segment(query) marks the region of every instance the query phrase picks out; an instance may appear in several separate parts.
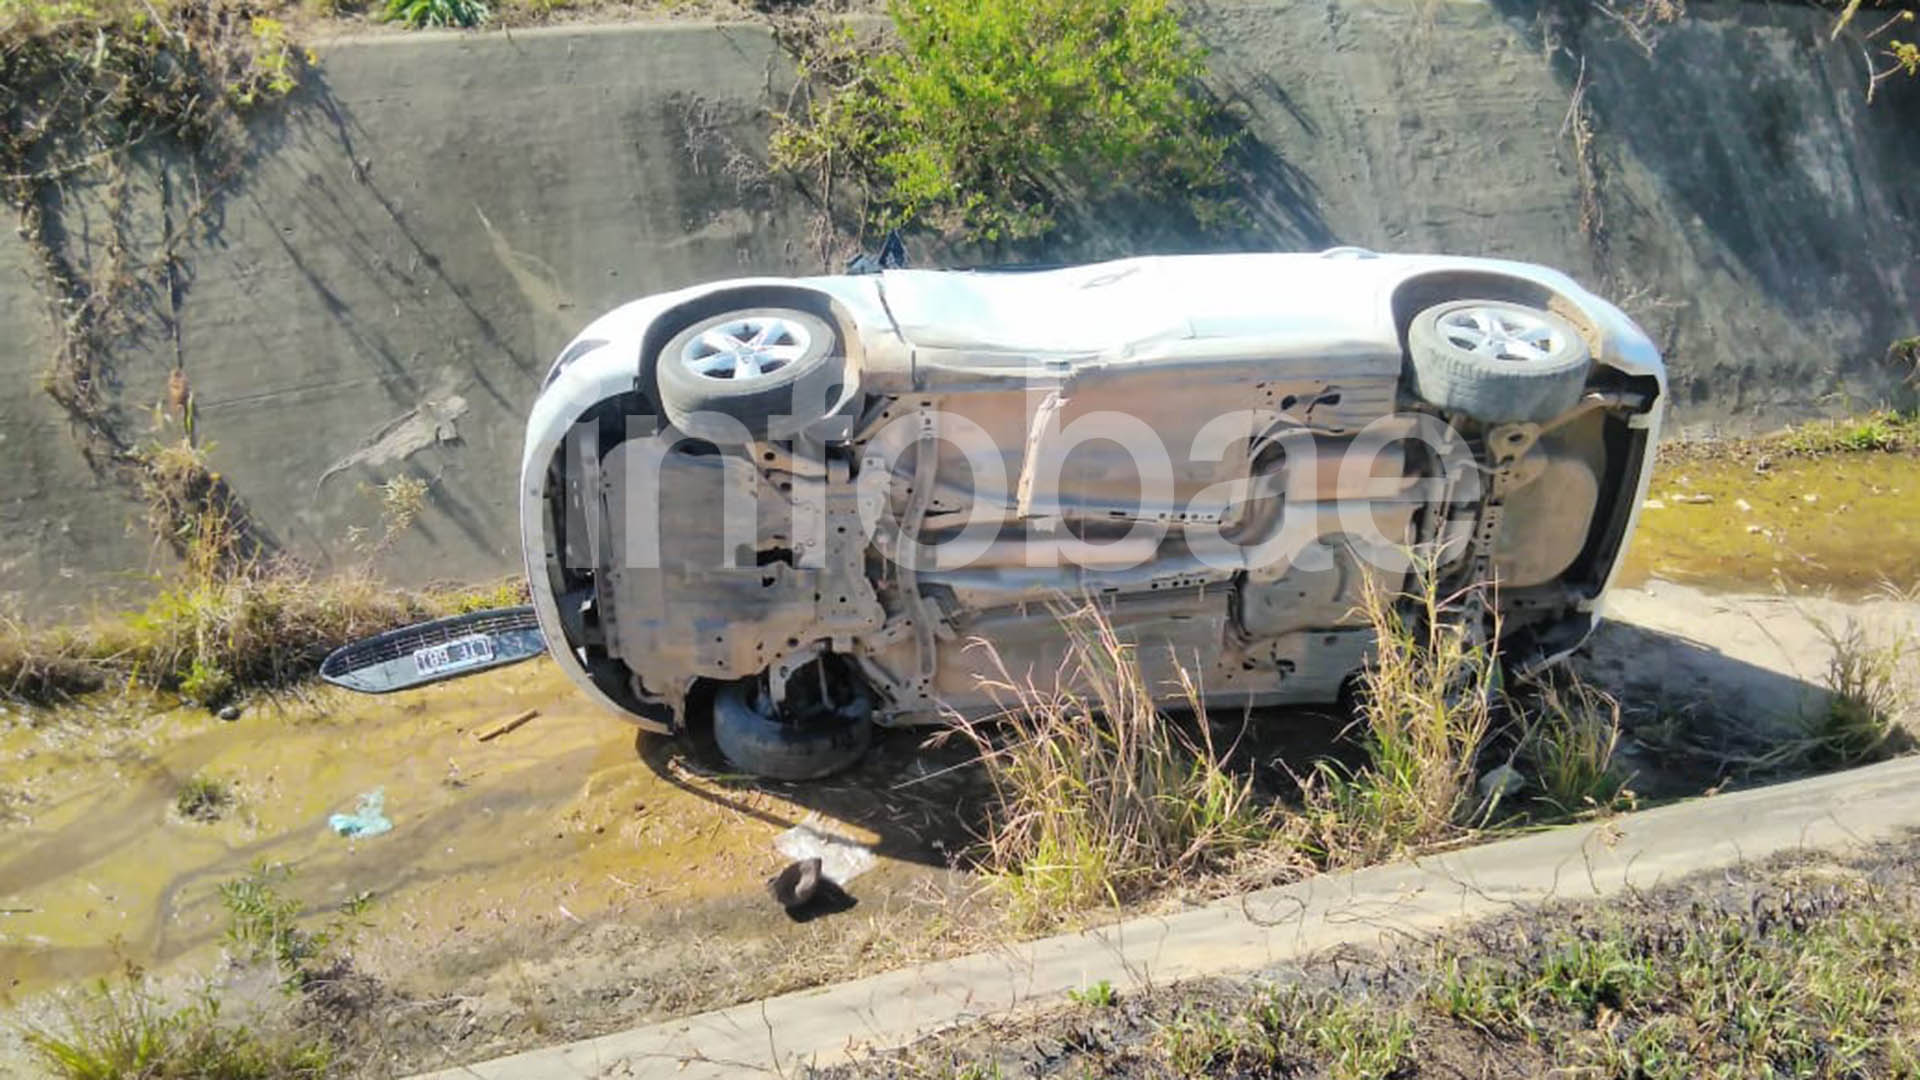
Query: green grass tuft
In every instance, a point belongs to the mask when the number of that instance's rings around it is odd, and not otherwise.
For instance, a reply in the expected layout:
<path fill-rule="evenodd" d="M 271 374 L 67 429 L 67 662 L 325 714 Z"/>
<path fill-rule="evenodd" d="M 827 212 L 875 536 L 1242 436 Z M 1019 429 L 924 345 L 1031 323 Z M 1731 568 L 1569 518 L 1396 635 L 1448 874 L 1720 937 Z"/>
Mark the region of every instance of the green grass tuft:
<path fill-rule="evenodd" d="M 327 1041 L 290 1033 L 264 1031 L 222 1020 L 217 1002 L 208 998 L 180 1008 L 165 1008 L 137 986 L 114 988 L 104 981 L 68 1004 L 63 1030 L 37 1029 L 26 1032 L 28 1050 L 42 1070 L 59 1080 L 318 1080 L 333 1073 L 335 1052 Z"/>
<path fill-rule="evenodd" d="M 1533 799 L 1559 817 L 1610 811 L 1630 806 L 1633 798 L 1625 778 L 1615 766 L 1614 757 L 1620 741 L 1620 705 L 1607 694 L 1573 677 L 1554 685 L 1545 685 L 1525 703 L 1524 730 L 1516 753 L 1521 771 L 1535 793 Z"/>
<path fill-rule="evenodd" d="M 1920 434 L 1920 414 L 1891 410 L 1878 410 L 1862 416 L 1813 422 L 1796 427 L 1778 437 L 1781 446 L 1791 452 L 1806 455 L 1818 455 L 1838 453 L 1895 451 L 1911 448 Z"/>
<path fill-rule="evenodd" d="M 1087 987 L 1078 989 L 1070 989 L 1067 993 L 1068 998 L 1077 1003 L 1093 1007 L 1102 1008 L 1110 1007 L 1117 1003 L 1118 995 L 1110 981 L 1103 979 Z"/>
<path fill-rule="evenodd" d="M 1324 862 L 1341 865 L 1367 864 L 1457 837 L 1472 824 L 1479 806 L 1476 784 L 1479 755 L 1491 727 L 1501 677 L 1498 655 L 1490 643 L 1498 638 L 1497 619 L 1483 606 L 1478 588 L 1443 596 L 1433 564 L 1416 558 L 1407 595 L 1391 593 L 1370 575 L 1364 581 L 1363 607 L 1375 635 L 1375 656 L 1362 677 L 1356 722 L 1368 762 L 1353 771 L 1323 761 L 1307 784 L 1306 809 L 1312 824 L 1309 844 Z M 1476 625 L 1486 610 L 1487 627 Z"/>
<path fill-rule="evenodd" d="M 184 820 L 203 822 L 217 821 L 231 809 L 236 800 L 231 784 L 205 775 L 197 775 L 185 781 L 176 793 L 173 806 L 177 814 Z"/>

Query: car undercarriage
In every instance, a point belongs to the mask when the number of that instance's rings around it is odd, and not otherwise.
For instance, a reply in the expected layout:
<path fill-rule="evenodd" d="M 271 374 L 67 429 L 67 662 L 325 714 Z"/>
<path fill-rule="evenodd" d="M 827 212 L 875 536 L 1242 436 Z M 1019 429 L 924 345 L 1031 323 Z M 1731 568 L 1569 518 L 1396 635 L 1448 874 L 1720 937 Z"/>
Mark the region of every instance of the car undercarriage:
<path fill-rule="evenodd" d="M 1145 679 L 1177 699 L 1183 670 L 1212 706 L 1331 702 L 1366 661 L 1373 634 L 1360 605 L 1368 585 L 1398 592 L 1417 565 L 1453 587 L 1488 585 L 1508 657 L 1546 659 L 1579 644 L 1618 560 L 1645 482 L 1664 384 L 1656 353 L 1622 315 L 1549 272 L 1516 276 L 1506 263 L 1383 275 L 1362 256 L 1225 256 L 1133 261 L 1033 275 L 914 272 L 721 287 L 648 308 L 625 325 L 584 331 L 586 359 L 616 350 L 628 368 L 578 389 L 558 364 L 546 396 L 565 399 L 530 429 L 526 493 L 529 572 L 549 645 L 601 698 L 658 731 L 711 720 L 722 751 L 745 770 L 792 780 L 826 774 L 858 757 L 873 727 L 988 715 L 1001 707 L 991 686 L 1009 671 L 1044 681 L 1059 672 L 1069 641 L 1060 606 L 1093 603 L 1135 651 Z M 1322 305 L 1277 304 L 1243 288 L 1250 270 L 1338 278 Z M 1204 293 L 1167 297 L 1169 281 L 1198 279 Z"/>

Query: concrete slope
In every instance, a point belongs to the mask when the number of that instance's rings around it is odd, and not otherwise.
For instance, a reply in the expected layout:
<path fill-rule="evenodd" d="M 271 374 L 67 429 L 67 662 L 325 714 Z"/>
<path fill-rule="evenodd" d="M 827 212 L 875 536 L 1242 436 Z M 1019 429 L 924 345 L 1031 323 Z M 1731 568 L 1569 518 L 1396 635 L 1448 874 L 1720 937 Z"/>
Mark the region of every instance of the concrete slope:
<path fill-rule="evenodd" d="M 1164 917 L 1153 917 L 899 971 L 433 1074 L 438 1079 L 556 1080 L 614 1076 L 729 1077 L 840 1062 L 855 1048 L 897 1045 L 949 1026 L 1035 1004 L 1060 1003 L 1068 990 L 1106 979 L 1124 992 L 1201 976 L 1251 972 L 1337 946 L 1393 948 L 1456 923 L 1551 899 L 1597 899 L 1801 848 L 1826 848 L 1871 842 L 1920 826 L 1920 757 L 1656 809 L 1607 821 L 1552 830 L 1422 860 L 1325 876 Z"/>

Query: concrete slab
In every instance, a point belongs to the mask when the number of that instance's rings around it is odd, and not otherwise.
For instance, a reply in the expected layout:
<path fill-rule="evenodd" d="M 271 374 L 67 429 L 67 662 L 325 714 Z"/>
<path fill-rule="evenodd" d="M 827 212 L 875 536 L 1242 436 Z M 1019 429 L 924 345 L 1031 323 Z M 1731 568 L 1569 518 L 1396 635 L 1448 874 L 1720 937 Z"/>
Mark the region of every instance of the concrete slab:
<path fill-rule="evenodd" d="M 1660 808 L 1607 821 L 1551 830 L 1426 859 L 1317 878 L 1201 907 L 898 971 L 433 1074 L 433 1079 L 570 1080 L 588 1077 L 671 1076 L 688 1080 L 833 1064 L 857 1048 L 897 1045 L 938 1030 L 1036 1003 L 1061 1002 L 1067 990 L 1107 979 L 1123 992 L 1203 976 L 1255 971 L 1337 946 L 1394 947 L 1458 923 L 1549 899 L 1596 899 L 1796 849 L 1841 847 L 1881 840 L 1920 825 L 1920 758 Z"/>

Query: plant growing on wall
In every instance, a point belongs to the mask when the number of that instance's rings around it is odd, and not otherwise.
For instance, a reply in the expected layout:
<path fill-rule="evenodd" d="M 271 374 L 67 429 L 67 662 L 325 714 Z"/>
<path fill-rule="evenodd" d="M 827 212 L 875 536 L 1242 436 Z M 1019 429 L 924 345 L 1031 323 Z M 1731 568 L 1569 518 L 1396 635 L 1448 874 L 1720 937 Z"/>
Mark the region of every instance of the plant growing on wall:
<path fill-rule="evenodd" d="M 312 57 L 291 41 L 284 26 L 242 0 L 170 0 L 125 4 L 69 0 L 12 7 L 0 25 L 0 188 L 18 217 L 18 231 L 35 257 L 52 316 L 55 345 L 41 384 L 74 422 L 87 460 L 144 496 L 163 486 L 187 492 L 225 491 L 191 449 L 191 390 L 180 359 L 177 308 L 185 289 L 182 249 L 211 221 L 219 198 L 237 176 L 250 144 L 246 115 L 289 94 Z M 114 345 L 156 338 L 175 363 L 161 412 L 179 420 L 187 434 L 178 449 L 130 435 L 110 362 Z M 169 518 L 159 537 L 179 549 L 180 523 Z M 68 225 L 81 206 L 98 211 L 86 229 Z M 158 230 L 143 226 L 135 208 L 158 210 Z"/>
<path fill-rule="evenodd" d="M 800 99 L 779 116 L 772 146 L 773 163 L 815 180 L 830 201 L 835 179 L 853 179 L 864 201 L 863 224 L 883 227 L 922 226 L 960 240 L 992 244 L 1042 238 L 1055 228 L 1067 201 L 1095 202 L 1116 195 L 1177 206 L 1204 219 L 1219 209 L 1229 138 L 1217 133 L 1215 109 L 1199 90 L 1204 52 L 1187 37 L 1167 0 L 891 0 L 896 40 L 863 43 L 849 30 L 815 23 L 786 31 L 787 44 L 801 57 Z"/>

